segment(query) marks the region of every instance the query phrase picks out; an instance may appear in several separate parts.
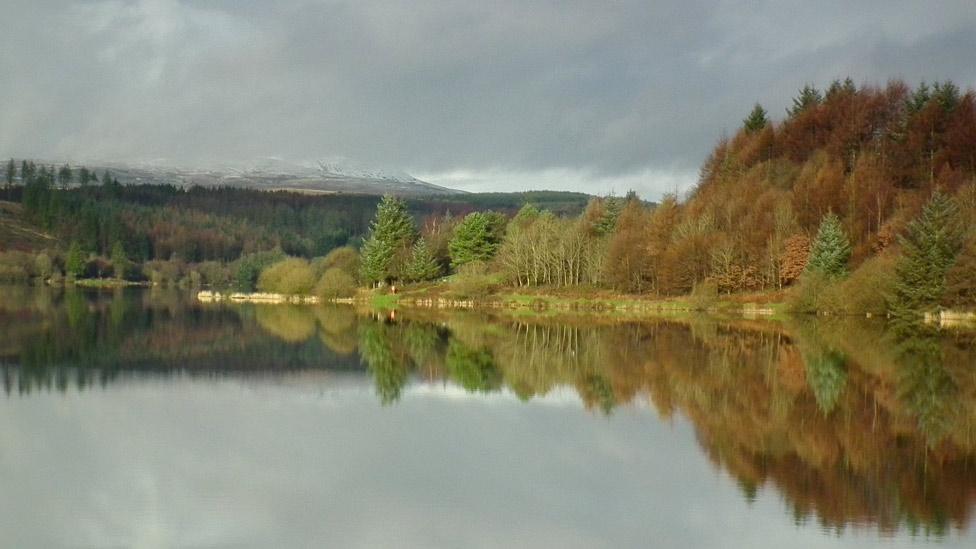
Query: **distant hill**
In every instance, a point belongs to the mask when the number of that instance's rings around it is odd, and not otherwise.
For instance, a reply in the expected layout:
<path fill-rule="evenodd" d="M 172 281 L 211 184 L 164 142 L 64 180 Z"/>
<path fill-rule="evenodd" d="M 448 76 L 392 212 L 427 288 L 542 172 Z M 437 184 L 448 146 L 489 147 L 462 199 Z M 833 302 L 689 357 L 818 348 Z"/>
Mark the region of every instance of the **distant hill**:
<path fill-rule="evenodd" d="M 434 195 L 467 194 L 461 191 L 432 184 L 403 173 L 394 173 L 371 169 L 352 167 L 337 163 L 293 164 L 275 159 L 265 159 L 244 167 L 234 166 L 200 169 L 151 164 L 134 165 L 117 163 L 101 163 L 89 164 L 89 168 L 94 169 L 99 176 L 107 169 L 122 184 L 170 184 L 187 187 L 196 185 L 206 187 L 228 186 L 261 190 L 285 190 L 313 194 L 343 193 L 376 195 L 391 194 L 416 197 Z"/>

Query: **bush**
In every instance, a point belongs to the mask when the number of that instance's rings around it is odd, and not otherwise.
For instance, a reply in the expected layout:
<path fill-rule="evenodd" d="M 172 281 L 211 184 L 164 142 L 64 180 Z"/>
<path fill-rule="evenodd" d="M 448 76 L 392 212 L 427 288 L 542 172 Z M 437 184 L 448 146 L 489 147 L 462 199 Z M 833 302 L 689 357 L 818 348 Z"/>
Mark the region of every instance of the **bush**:
<path fill-rule="evenodd" d="M 32 259 L 27 253 L 13 251 L 12 252 L 0 253 L 0 281 L 7 282 L 23 282 L 27 281 L 31 278 L 33 269 L 33 263 Z"/>
<path fill-rule="evenodd" d="M 486 296 L 498 285 L 499 280 L 499 276 L 488 272 L 487 264 L 481 261 L 472 261 L 459 268 L 457 273 L 453 278 L 451 284 L 452 291 L 457 298 L 474 298 Z"/>
<path fill-rule="evenodd" d="M 787 297 L 787 307 L 791 312 L 802 313 L 815 313 L 827 311 L 833 311 L 837 310 L 837 304 L 833 301 L 836 294 L 831 289 L 831 280 L 829 276 L 817 271 L 808 271 L 800 278 L 800 282 Z"/>
<path fill-rule="evenodd" d="M 713 279 L 709 278 L 694 285 L 691 295 L 691 301 L 695 310 L 702 311 L 708 310 L 716 305 L 718 301 L 718 283 Z"/>
<path fill-rule="evenodd" d="M 332 250 L 325 257 L 316 259 L 311 265 L 317 277 L 322 277 L 327 270 L 335 268 L 341 270 L 355 278 L 359 271 L 360 267 L 360 256 L 359 251 L 350 246 L 343 246 Z"/>
<path fill-rule="evenodd" d="M 337 267 L 333 267 L 325 271 L 321 278 L 315 287 L 315 295 L 323 299 L 347 298 L 355 295 L 356 289 L 356 283 L 349 273 Z"/>
<path fill-rule="evenodd" d="M 288 258 L 273 264 L 261 272 L 257 284 L 259 291 L 291 295 L 307 295 L 311 292 L 316 283 L 314 272 L 306 260 L 297 258 Z"/>
<path fill-rule="evenodd" d="M 199 264 L 197 268 L 202 278 L 202 283 L 214 288 L 226 288 L 232 286 L 232 274 L 229 266 L 216 261 L 207 261 Z"/>
<path fill-rule="evenodd" d="M 830 291 L 830 297 L 827 301 L 835 307 L 834 311 L 850 314 L 862 314 L 866 313 L 883 314 L 888 310 L 888 301 L 893 293 L 896 279 L 894 273 L 897 260 L 893 255 L 885 254 L 870 259 L 863 264 L 844 281 L 832 287 Z"/>

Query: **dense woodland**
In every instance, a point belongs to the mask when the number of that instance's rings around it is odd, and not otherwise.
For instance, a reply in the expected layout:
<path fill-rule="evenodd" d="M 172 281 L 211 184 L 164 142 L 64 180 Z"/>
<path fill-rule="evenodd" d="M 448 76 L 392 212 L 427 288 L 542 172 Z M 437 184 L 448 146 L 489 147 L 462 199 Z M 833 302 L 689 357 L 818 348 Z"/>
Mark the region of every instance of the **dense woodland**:
<path fill-rule="evenodd" d="M 895 296 L 912 308 L 976 304 L 976 97 L 948 82 L 911 88 L 900 82 L 858 88 L 849 80 L 832 83 L 824 93 L 809 85 L 801 89 L 783 120 L 776 122 L 757 104 L 734 137 L 720 141 L 703 166 L 698 186 L 683 200 L 668 195 L 659 205 L 647 205 L 633 195 L 592 199 L 581 216 L 561 216 L 529 204 L 507 222 L 488 211 L 412 225 L 406 204 L 389 197 L 381 204 L 363 249 L 362 283 L 411 282 L 453 273 L 459 294 L 484 292 L 501 287 L 578 287 L 663 296 L 775 291 L 796 285 L 795 302 L 800 309 L 885 312 Z"/>
<path fill-rule="evenodd" d="M 223 286 L 249 277 L 252 283 L 241 283 L 241 289 L 253 289 L 255 275 L 249 265 L 267 263 L 266 259 L 286 256 L 318 258 L 343 245 L 358 245 L 379 200 L 379 196 L 343 194 L 317 195 L 282 191 L 268 192 L 227 187 L 211 188 L 198 187 L 184 188 L 171 185 L 121 185 L 108 171 L 98 175 L 82 167 L 36 165 L 33 161 L 9 161 L 2 170 L 4 180 L 0 200 L 23 205 L 17 217 L 30 228 L 55 236 L 55 243 L 0 243 L 0 280 L 108 277 Z M 488 207 L 513 214 L 526 200 L 541 203 L 566 214 L 577 214 L 585 205 L 588 197 L 582 193 L 544 192 L 446 195 L 409 200 L 410 215 L 418 219 L 462 214 Z"/>

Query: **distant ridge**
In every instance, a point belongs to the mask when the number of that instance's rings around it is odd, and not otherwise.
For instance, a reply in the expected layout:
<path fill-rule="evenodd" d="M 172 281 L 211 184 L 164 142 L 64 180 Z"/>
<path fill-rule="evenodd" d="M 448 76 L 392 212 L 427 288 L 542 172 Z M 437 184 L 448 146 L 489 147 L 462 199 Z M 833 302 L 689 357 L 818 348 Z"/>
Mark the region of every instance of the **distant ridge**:
<path fill-rule="evenodd" d="M 99 177 L 107 168 L 121 184 L 169 184 L 187 187 L 197 185 L 206 187 L 229 186 L 270 191 L 285 190 L 315 194 L 328 194 L 335 193 L 373 195 L 393 194 L 407 196 L 458 195 L 466 192 L 432 184 L 404 173 L 387 172 L 381 170 L 357 167 L 338 162 L 318 162 L 314 164 L 293 164 L 274 157 L 259 160 L 248 166 L 221 166 L 209 168 L 194 168 L 176 167 L 155 162 L 135 163 L 96 162 L 78 163 L 96 171 Z M 60 165 L 64 162 L 38 161 L 38 163 Z"/>

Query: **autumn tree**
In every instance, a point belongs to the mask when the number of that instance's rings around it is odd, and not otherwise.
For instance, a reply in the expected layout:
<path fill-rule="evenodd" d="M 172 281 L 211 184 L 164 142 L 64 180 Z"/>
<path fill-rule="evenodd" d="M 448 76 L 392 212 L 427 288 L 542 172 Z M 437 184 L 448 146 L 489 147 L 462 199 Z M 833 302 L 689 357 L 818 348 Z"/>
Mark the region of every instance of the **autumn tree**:
<path fill-rule="evenodd" d="M 807 267 L 807 262 L 810 256 L 811 243 L 809 238 L 803 234 L 797 234 L 791 236 L 784 241 L 783 252 L 779 260 L 779 276 L 781 284 L 788 285 L 798 280 Z"/>

